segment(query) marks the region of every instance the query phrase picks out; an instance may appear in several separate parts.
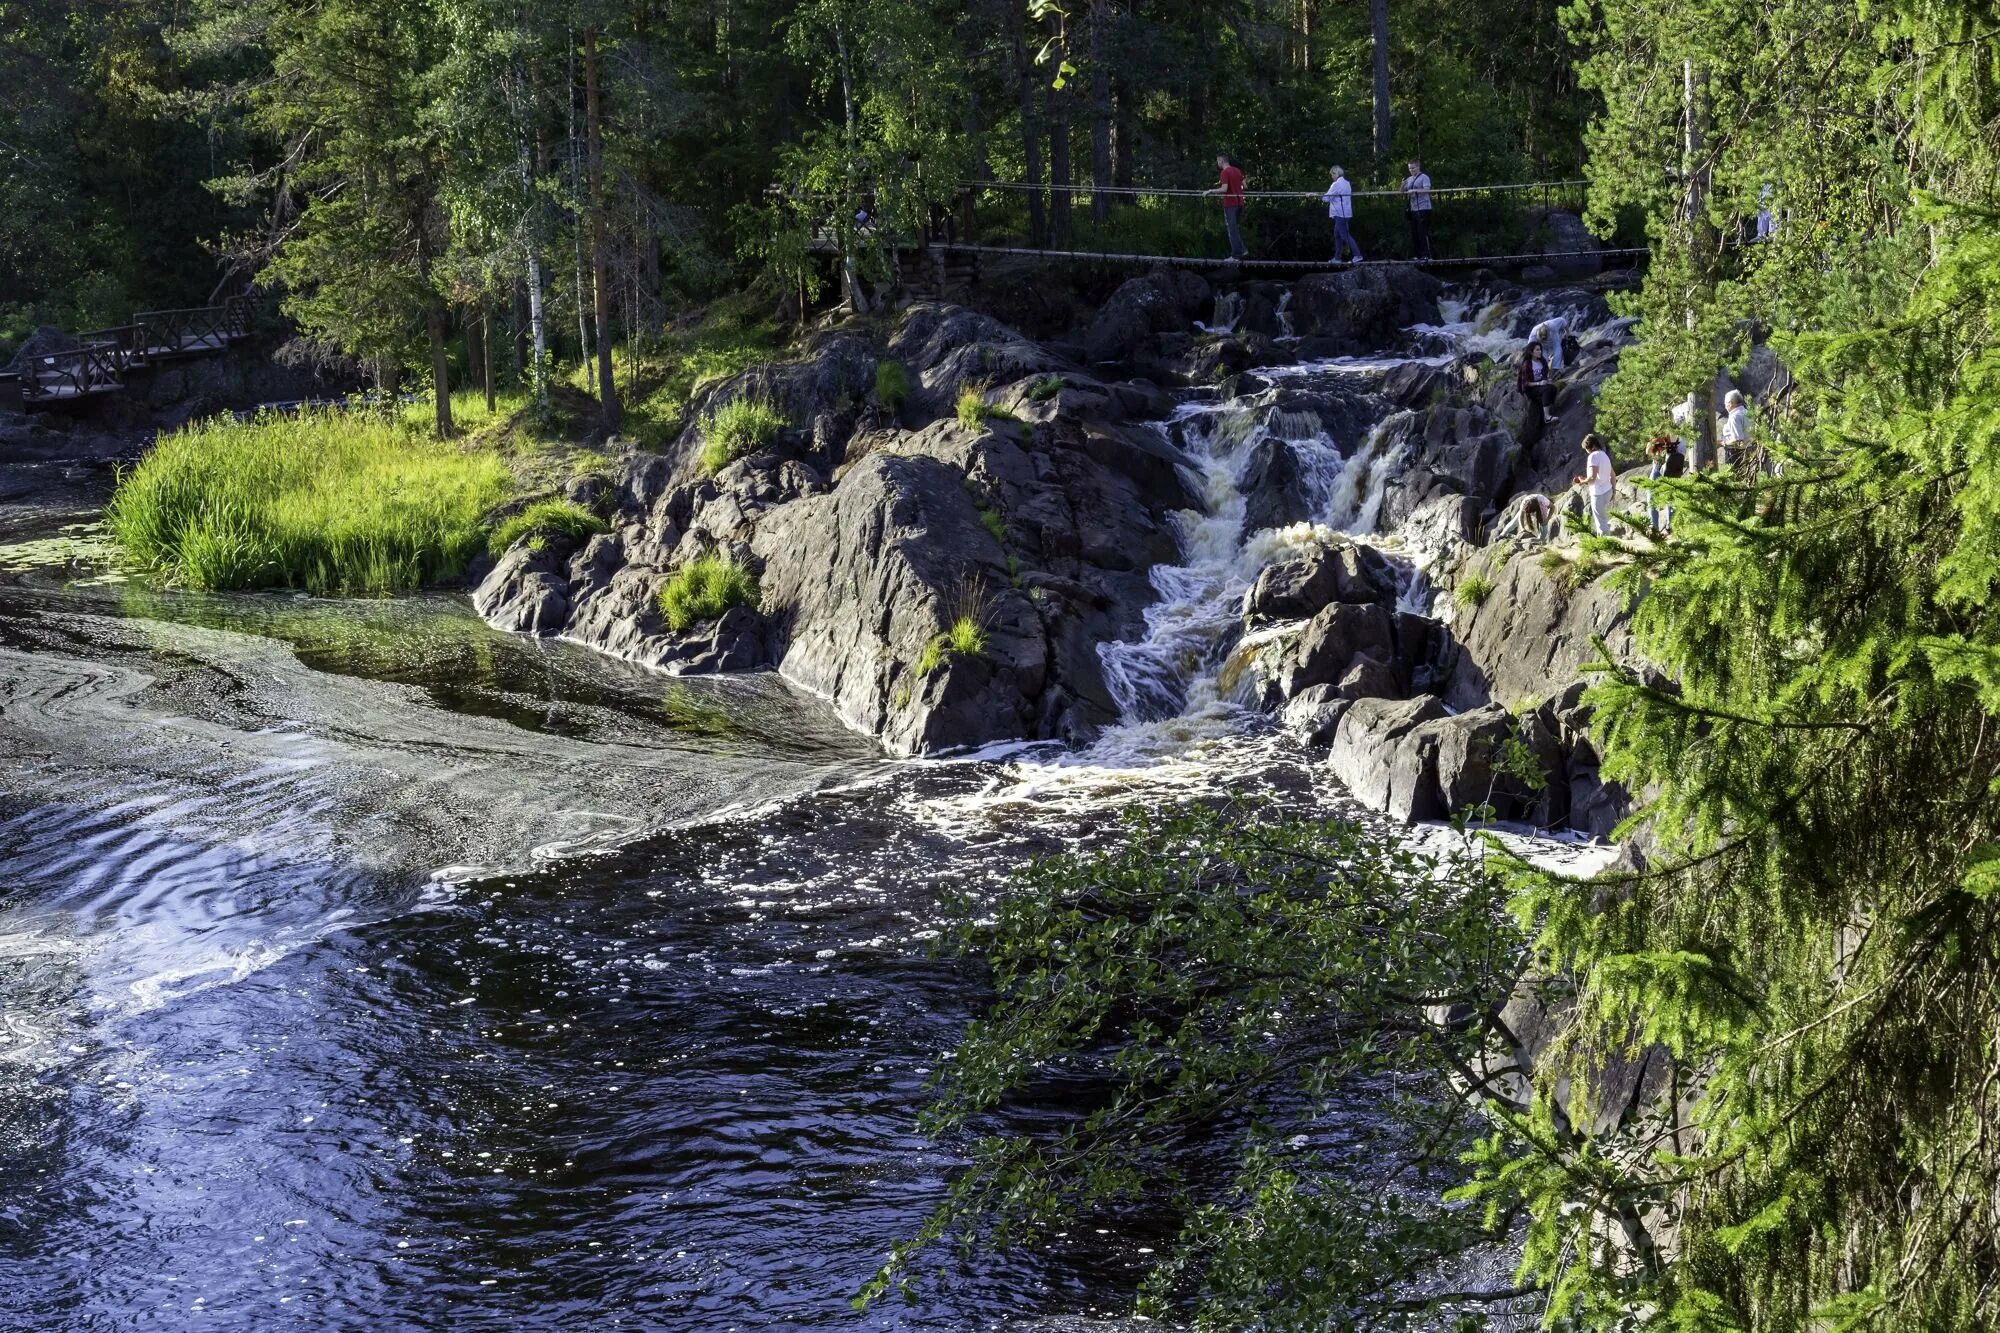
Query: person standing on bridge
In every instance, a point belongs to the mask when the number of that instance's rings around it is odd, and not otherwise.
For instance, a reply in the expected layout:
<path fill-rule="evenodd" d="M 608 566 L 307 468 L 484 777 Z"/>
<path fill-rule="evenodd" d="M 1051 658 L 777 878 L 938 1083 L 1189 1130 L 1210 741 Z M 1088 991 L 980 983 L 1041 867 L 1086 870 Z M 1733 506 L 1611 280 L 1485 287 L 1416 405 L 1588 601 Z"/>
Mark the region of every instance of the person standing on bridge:
<path fill-rule="evenodd" d="M 1331 183 L 1322 198 L 1328 204 L 1334 239 L 1332 263 L 1343 263 L 1343 253 L 1351 253 L 1351 263 L 1363 262 L 1363 256 L 1351 233 L 1352 203 L 1353 192 L 1351 182 L 1345 178 L 1342 166 L 1334 165 L 1331 169 Z"/>
<path fill-rule="evenodd" d="M 1215 161 L 1219 171 L 1218 185 L 1203 194 L 1221 196 L 1224 219 L 1231 252 L 1230 262 L 1238 262 L 1248 256 L 1240 231 L 1240 221 L 1245 199 L 1246 177 L 1227 154 L 1218 154 Z"/>
<path fill-rule="evenodd" d="M 1409 173 L 1403 182 L 1402 189 L 1406 199 L 1406 208 L 1413 258 L 1420 261 L 1429 261 L 1432 257 L 1430 237 L 1430 224 L 1432 212 L 1431 179 L 1423 170 L 1420 161 L 1412 159 L 1407 164 Z"/>

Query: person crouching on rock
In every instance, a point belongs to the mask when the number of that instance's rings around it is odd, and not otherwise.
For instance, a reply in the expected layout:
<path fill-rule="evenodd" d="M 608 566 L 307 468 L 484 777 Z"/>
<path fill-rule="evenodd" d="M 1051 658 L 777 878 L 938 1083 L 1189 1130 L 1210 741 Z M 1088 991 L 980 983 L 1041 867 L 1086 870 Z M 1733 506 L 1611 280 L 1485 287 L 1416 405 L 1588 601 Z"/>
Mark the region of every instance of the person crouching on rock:
<path fill-rule="evenodd" d="M 1600 536 L 1609 535 L 1611 526 L 1611 508 L 1616 482 L 1616 475 L 1610 458 L 1599 435 L 1593 432 L 1584 436 L 1581 447 L 1586 456 L 1586 473 L 1574 479 L 1574 484 L 1585 487 L 1589 502 L 1593 533 Z"/>
<path fill-rule="evenodd" d="M 1334 240 L 1332 263 L 1343 263 L 1343 253 L 1351 253 L 1351 259 L 1345 262 L 1363 263 L 1363 256 L 1351 233 L 1350 224 L 1352 216 L 1352 184 L 1345 178 L 1342 166 L 1334 165 L 1331 169 L 1331 183 L 1322 198 L 1328 205 Z"/>
<path fill-rule="evenodd" d="M 1523 446 L 1533 446 L 1543 433 L 1553 387 L 1551 370 L 1541 344 L 1531 341 L 1524 352 L 1517 373 L 1517 386 L 1525 406 L 1519 439 Z"/>

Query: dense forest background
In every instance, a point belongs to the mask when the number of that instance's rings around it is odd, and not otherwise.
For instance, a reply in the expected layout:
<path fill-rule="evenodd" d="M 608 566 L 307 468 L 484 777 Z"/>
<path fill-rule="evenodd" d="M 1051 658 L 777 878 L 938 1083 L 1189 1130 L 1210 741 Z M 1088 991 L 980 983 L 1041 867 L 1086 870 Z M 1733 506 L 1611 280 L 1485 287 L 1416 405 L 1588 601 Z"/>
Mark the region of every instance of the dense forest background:
<path fill-rule="evenodd" d="M 886 222 L 911 222 L 965 179 L 1206 187 L 1218 150 L 1238 155 L 1259 188 L 1318 188 L 1336 159 L 1361 183 L 1392 181 L 1404 154 L 1421 154 L 1440 183 L 1575 176 L 1586 114 L 1553 0 L 1501 6 L 1458 0 L 1080 0 L 1068 12 L 1024 1 L 723 0 L 527 5 L 508 0 L 187 1 L 161 5 L 15 0 L 0 6 L 0 342 L 43 322 L 84 329 L 122 322 L 135 309 L 201 303 L 223 284 L 255 276 L 326 351 L 428 370 L 423 339 L 489 303 L 509 326 L 528 326 L 530 283 L 544 296 L 546 348 L 569 359 L 598 337 L 586 314 L 600 314 L 612 339 L 656 329 L 678 309 L 773 268 L 797 278 L 805 229 L 847 216 L 856 197 Z M 1037 195 L 1024 226 L 1059 239 L 1068 223 L 1068 197 Z"/>

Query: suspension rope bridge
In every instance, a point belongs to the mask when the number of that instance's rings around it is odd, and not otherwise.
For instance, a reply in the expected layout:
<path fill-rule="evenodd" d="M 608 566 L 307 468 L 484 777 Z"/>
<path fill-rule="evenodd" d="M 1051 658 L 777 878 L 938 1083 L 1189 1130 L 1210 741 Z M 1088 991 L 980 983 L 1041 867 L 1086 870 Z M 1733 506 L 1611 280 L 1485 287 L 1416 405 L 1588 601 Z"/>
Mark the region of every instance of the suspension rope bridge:
<path fill-rule="evenodd" d="M 1375 258 L 1337 264 L 1326 257 L 1331 242 L 1324 190 L 1245 190 L 1242 226 L 1259 257 L 1234 259 L 1212 253 L 1223 236 L 1215 188 L 982 180 L 959 181 L 957 207 L 933 206 L 929 223 L 912 234 L 894 236 L 880 229 L 865 206 L 843 237 L 823 231 L 812 247 L 823 254 L 870 250 L 891 253 L 899 270 L 911 257 L 936 269 L 949 262 L 976 267 L 982 258 L 1035 259 L 1065 263 L 1220 270 L 1266 274 L 1402 267 L 1453 269 L 1547 265 L 1561 269 L 1641 261 L 1651 252 L 1644 246 L 1600 246 L 1571 234 L 1553 234 L 1547 248 L 1533 248 L 1538 231 L 1552 212 L 1579 213 L 1588 182 L 1575 179 L 1429 187 L 1430 225 L 1437 239 L 1431 254 L 1397 253 L 1407 195 L 1401 188 L 1353 189 L 1352 231 Z"/>

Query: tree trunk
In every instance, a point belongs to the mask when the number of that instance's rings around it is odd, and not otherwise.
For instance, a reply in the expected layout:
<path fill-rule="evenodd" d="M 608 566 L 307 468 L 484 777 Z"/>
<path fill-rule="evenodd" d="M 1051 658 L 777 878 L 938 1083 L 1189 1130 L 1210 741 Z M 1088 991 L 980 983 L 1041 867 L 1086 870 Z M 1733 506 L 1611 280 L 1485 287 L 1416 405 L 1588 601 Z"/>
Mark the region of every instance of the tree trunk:
<path fill-rule="evenodd" d="M 1374 146 L 1376 172 L 1379 177 L 1386 169 L 1389 161 L 1392 128 L 1390 102 L 1388 0 L 1370 0 L 1370 11 L 1373 57 Z"/>
<path fill-rule="evenodd" d="M 596 28 L 585 28 L 586 123 L 592 243 L 592 264 L 601 420 L 606 436 L 616 433 L 621 424 L 621 412 L 613 365 L 606 204 L 602 143 L 602 113 Z"/>
<path fill-rule="evenodd" d="M 483 387 L 486 406 L 489 416 L 496 411 L 495 371 L 492 341 L 493 328 L 492 317 L 492 303 L 489 295 L 482 293 L 479 324 L 481 333 Z"/>
<path fill-rule="evenodd" d="M 1112 184 L 1112 125 L 1110 72 L 1104 55 L 1105 41 L 1104 29 L 1109 19 L 1109 0 L 1094 0 L 1091 5 L 1088 55 L 1091 81 L 1092 205 L 1092 222 L 1102 225 L 1107 219 L 1110 196 L 1105 192 Z"/>
<path fill-rule="evenodd" d="M 450 401 L 449 356 L 446 334 L 446 314 L 442 298 L 432 294 L 427 301 L 426 322 L 432 357 L 436 431 L 439 439 L 451 439 L 455 434 Z"/>
<path fill-rule="evenodd" d="M 849 239 L 842 245 L 842 270 L 849 308 L 856 314 L 866 314 L 869 309 L 869 302 L 859 276 L 855 252 L 860 239 L 855 230 L 854 215 L 857 210 L 859 190 L 856 176 L 858 147 L 858 119 L 849 48 L 844 29 L 837 29 L 837 47 L 842 89 L 845 143 L 847 147 L 847 188 L 841 218 L 837 220 L 839 234 Z"/>
<path fill-rule="evenodd" d="M 1707 71 L 1690 60 L 1684 62 L 1684 221 L 1688 231 L 1690 279 L 1684 298 L 1685 320 L 1689 330 L 1697 328 L 1702 312 L 1710 307 L 1715 295 L 1720 240 L 1706 210 L 1710 182 L 1706 146 L 1710 108 Z M 1718 466 L 1714 396 L 1715 364 L 1706 359 L 1690 396 L 1691 423 L 1695 436 L 1696 467 Z"/>
<path fill-rule="evenodd" d="M 1051 229 L 1053 247 L 1066 250 L 1072 243 L 1072 197 L 1067 188 L 1072 182 L 1070 151 L 1070 93 L 1067 87 L 1059 90 L 1050 85 L 1046 93 L 1049 110 Z"/>
<path fill-rule="evenodd" d="M 1036 68 L 1028 53 L 1026 39 L 1026 4 L 1015 3 L 1012 7 L 1014 15 L 1014 41 L 1019 107 L 1019 119 L 1022 132 L 1025 182 L 1028 186 L 1029 244 L 1038 247 L 1046 244 L 1048 229 L 1043 189 L 1042 134 Z"/>
<path fill-rule="evenodd" d="M 509 298 L 510 352 L 510 369 L 513 382 L 517 387 L 524 383 L 527 357 L 526 341 L 527 335 L 527 302 L 524 282 L 517 279 L 510 286 Z"/>

